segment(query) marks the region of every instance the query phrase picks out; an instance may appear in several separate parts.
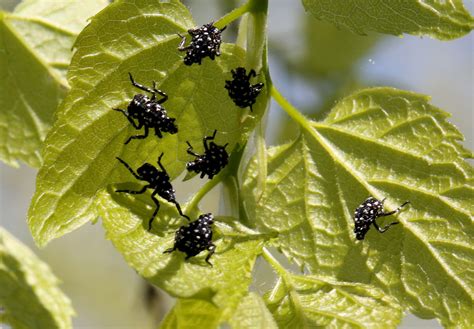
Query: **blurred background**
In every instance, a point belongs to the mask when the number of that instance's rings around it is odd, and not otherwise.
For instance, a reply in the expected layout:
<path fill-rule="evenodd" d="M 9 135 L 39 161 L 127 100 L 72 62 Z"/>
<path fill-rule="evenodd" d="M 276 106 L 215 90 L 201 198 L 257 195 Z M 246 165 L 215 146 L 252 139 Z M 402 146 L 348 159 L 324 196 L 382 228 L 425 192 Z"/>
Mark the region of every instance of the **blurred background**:
<path fill-rule="evenodd" d="M 269 4 L 270 12 L 268 21 L 270 68 L 274 83 L 289 100 L 310 117 L 320 118 L 334 105 L 335 101 L 359 88 L 370 86 L 389 86 L 413 91 L 431 96 L 434 105 L 452 114 L 451 120 L 466 137 L 463 145 L 473 150 L 473 134 L 474 86 L 473 71 L 474 38 L 472 33 L 464 38 L 446 42 L 425 38 L 406 36 L 402 38 L 372 34 L 359 36 L 316 20 L 305 14 L 300 1 L 271 0 Z M 173 301 L 163 293 L 148 286 L 126 263 L 105 237 L 100 222 L 95 225 L 90 224 L 49 244 L 46 248 L 40 250 L 34 244 L 26 224 L 26 216 L 29 203 L 34 191 L 36 170 L 23 166 L 16 170 L 0 163 L 0 224 L 31 248 L 42 260 L 49 264 L 55 274 L 63 282 L 61 288 L 69 296 L 78 315 L 74 319 L 74 328 L 94 329 L 109 328 L 120 329 L 143 328 L 156 328 L 158 322 L 172 305 Z M 237 1 L 197 0 L 184 2 L 190 7 L 198 25 L 217 19 L 237 5 Z M 289 140 L 298 131 L 276 104 L 272 104 L 267 125 L 268 144 L 276 144 Z M 272 272 L 263 264 L 258 263 L 256 269 L 257 276 L 255 289 L 264 291 L 265 287 L 273 282 Z M 422 320 L 408 314 L 400 328 L 441 328 L 435 320 Z M 217 209 L 219 205 L 219 190 L 205 200 L 208 204 L 207 209 Z M 12 10 L 18 1 L 12 0 L 0 0 L 0 9 Z M 232 24 L 225 33 L 226 41 L 234 41 L 237 24 Z M 464 1 L 470 12 L 474 14 L 474 1 Z M 181 191 L 177 181 L 176 190 Z"/>

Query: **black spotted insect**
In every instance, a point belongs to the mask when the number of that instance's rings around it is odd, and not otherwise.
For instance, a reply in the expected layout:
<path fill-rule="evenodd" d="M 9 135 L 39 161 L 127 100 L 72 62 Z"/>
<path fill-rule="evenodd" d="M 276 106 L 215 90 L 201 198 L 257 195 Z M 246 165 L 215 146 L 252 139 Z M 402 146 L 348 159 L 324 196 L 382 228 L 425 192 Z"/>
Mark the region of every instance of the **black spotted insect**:
<path fill-rule="evenodd" d="M 208 57 L 214 60 L 216 56 L 220 56 L 221 34 L 226 28 L 225 27 L 221 30 L 214 26 L 212 22 L 195 29 L 189 29 L 188 32 L 191 37 L 191 41 L 188 46 L 184 46 L 186 40 L 186 36 L 179 35 L 182 39 L 178 47 L 178 51 L 186 51 L 186 54 L 184 58 L 184 62 L 187 66 L 197 62 L 200 66 L 203 58 Z"/>
<path fill-rule="evenodd" d="M 187 153 L 196 157 L 195 161 L 187 162 L 186 167 L 188 171 L 193 171 L 197 173 L 201 173 L 200 178 L 202 178 L 207 174 L 210 180 L 221 171 L 228 163 L 228 159 L 229 157 L 227 151 L 224 149 L 227 147 L 228 143 L 222 146 L 216 144 L 213 141 L 215 138 L 217 131 L 218 130 L 214 130 L 213 136 L 207 136 L 203 138 L 203 142 L 205 153 L 201 155 L 194 152 L 191 144 L 187 141 L 188 146 Z"/>
<path fill-rule="evenodd" d="M 167 114 L 167 110 L 161 105 L 168 100 L 168 95 L 156 88 L 156 84 L 153 80 L 153 88 L 149 88 L 135 82 L 130 72 L 129 75 L 132 85 L 141 90 L 151 93 L 151 98 L 145 95 L 139 94 L 135 95 L 126 110 L 116 108 L 112 110 L 122 112 L 135 129 L 139 129 L 144 128 L 144 134 L 129 137 L 125 143 L 126 145 L 133 139 L 143 139 L 147 137 L 149 133 L 149 129 L 155 129 L 155 135 L 162 139 L 162 132 L 167 132 L 174 135 L 178 130 L 175 122 L 175 118 L 170 118 Z M 156 93 L 163 97 L 158 100 L 156 98 Z"/>
<path fill-rule="evenodd" d="M 148 230 L 151 230 L 152 224 L 160 208 L 160 203 L 156 196 L 157 195 L 171 203 L 175 204 L 179 214 L 189 220 L 191 219 L 183 213 L 178 202 L 176 200 L 175 191 L 170 182 L 170 178 L 166 170 L 163 166 L 161 162 L 163 156 L 162 152 L 157 161 L 161 171 L 154 166 L 148 163 L 144 164 L 138 168 L 136 174 L 134 171 L 125 161 L 117 157 L 117 158 L 129 171 L 136 179 L 144 181 L 148 183 L 147 185 L 143 186 L 141 190 L 136 191 L 130 190 L 116 190 L 116 192 L 120 192 L 132 194 L 140 194 L 145 193 L 147 189 L 152 189 L 151 198 L 155 204 L 156 208 L 148 224 Z"/>
<path fill-rule="evenodd" d="M 379 217 L 392 215 L 398 213 L 401 209 L 403 207 L 411 202 L 407 201 L 401 205 L 395 210 L 390 212 L 384 212 L 384 208 L 383 204 L 386 199 L 380 200 L 372 197 L 368 197 L 355 211 L 354 218 L 355 225 L 354 232 L 357 240 L 363 240 L 370 227 L 371 223 L 381 233 L 387 231 L 390 226 L 398 224 L 400 222 L 393 222 L 389 224 L 382 228 L 380 228 L 376 222 L 376 219 Z"/>
<path fill-rule="evenodd" d="M 252 107 L 255 102 L 257 97 L 261 91 L 264 86 L 263 82 L 251 85 L 249 80 L 253 77 L 256 77 L 256 73 L 252 68 L 247 75 L 246 69 L 242 67 L 239 67 L 231 71 L 233 80 L 226 80 L 225 87 L 228 91 L 229 96 L 238 107 L 243 108 L 250 107 L 250 110 L 253 111 Z"/>
<path fill-rule="evenodd" d="M 190 223 L 186 226 L 182 226 L 175 232 L 175 240 L 173 248 L 170 248 L 164 251 L 164 253 L 170 253 L 176 250 L 186 253 L 186 260 L 196 255 L 205 250 L 208 250 L 209 252 L 205 260 L 208 264 L 212 266 L 209 260 L 217 247 L 212 243 L 212 239 L 213 231 L 212 233 L 213 215 L 210 213 L 200 215 L 198 219 Z"/>

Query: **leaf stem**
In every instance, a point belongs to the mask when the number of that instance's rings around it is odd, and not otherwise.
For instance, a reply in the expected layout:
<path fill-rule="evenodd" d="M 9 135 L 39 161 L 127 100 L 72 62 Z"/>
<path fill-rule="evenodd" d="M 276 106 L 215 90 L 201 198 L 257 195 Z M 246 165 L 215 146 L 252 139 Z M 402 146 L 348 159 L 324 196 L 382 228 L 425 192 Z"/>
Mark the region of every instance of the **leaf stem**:
<path fill-rule="evenodd" d="M 197 206 L 204 196 L 213 189 L 216 185 L 220 183 L 222 181 L 216 177 L 215 178 L 210 180 L 206 182 L 192 198 L 190 202 L 187 204 L 186 208 L 188 211 L 197 208 Z"/>
<path fill-rule="evenodd" d="M 268 249 L 264 247 L 263 250 L 262 255 L 265 260 L 270 264 L 281 277 L 285 280 L 288 275 L 288 272 L 268 250 Z"/>
<path fill-rule="evenodd" d="M 310 120 L 307 118 L 295 107 L 287 100 L 283 96 L 272 83 L 271 90 L 271 95 L 275 100 L 288 115 L 295 121 L 305 129 L 310 132 L 313 130 L 310 124 Z"/>
<path fill-rule="evenodd" d="M 217 21 L 216 21 L 214 25 L 220 29 L 224 28 L 226 26 L 240 17 L 251 10 L 253 6 L 252 1 L 253 3 L 253 0 L 249 0 L 248 2 L 237 8 L 228 13 Z"/>

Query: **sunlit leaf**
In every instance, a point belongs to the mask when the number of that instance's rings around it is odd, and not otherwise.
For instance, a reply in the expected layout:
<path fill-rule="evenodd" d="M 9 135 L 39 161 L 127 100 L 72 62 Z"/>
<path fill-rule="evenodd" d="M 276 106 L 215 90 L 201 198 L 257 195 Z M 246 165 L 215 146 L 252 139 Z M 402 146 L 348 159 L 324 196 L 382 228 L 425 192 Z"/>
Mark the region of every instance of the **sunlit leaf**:
<path fill-rule="evenodd" d="M 251 281 L 251 273 L 256 257 L 260 253 L 263 241 L 261 237 L 248 235 L 229 230 L 229 225 L 225 224 L 226 218 L 215 217 L 213 242 L 217 245 L 216 252 L 210 260 L 214 267 L 209 266 L 205 261 L 207 251 L 202 252 L 197 256 L 184 261 L 186 255 L 178 251 L 164 254 L 165 250 L 173 247 L 174 243 L 175 231 L 182 225 L 188 224 L 185 218 L 179 219 L 173 205 L 163 203 L 160 210 L 161 216 L 156 221 L 151 232 L 147 232 L 147 222 L 152 210 L 146 208 L 144 198 L 133 199 L 102 191 L 98 200 L 100 214 L 109 239 L 124 257 L 128 264 L 150 282 L 158 286 L 173 296 L 185 298 L 196 298 L 211 301 L 223 311 L 222 320 L 227 319 L 238 305 L 240 299 L 246 295 Z M 129 209 L 143 209 L 143 211 L 133 212 Z"/>
<path fill-rule="evenodd" d="M 210 329 L 217 328 L 220 320 L 220 310 L 214 305 L 212 303 L 197 299 L 178 299 L 174 306 L 160 325 L 160 329 L 188 329 L 203 328 Z"/>
<path fill-rule="evenodd" d="M 448 115 L 428 103 L 428 98 L 416 94 L 389 88 L 375 88 L 361 91 L 340 101 L 322 123 L 301 119 L 302 134 L 296 141 L 269 149 L 266 189 L 261 198 L 253 197 L 256 184 L 257 170 L 255 162 L 250 165 L 244 185 L 245 205 L 251 221 L 255 221 L 258 230 L 279 233 L 275 244 L 290 258 L 307 267 L 311 272 L 338 278 L 342 280 L 369 283 L 383 288 L 398 299 L 405 308 L 424 318 L 438 317 L 444 325 L 466 325 L 471 320 L 466 317 L 472 306 L 474 276 L 470 265 L 474 258 L 474 251 L 471 241 L 474 231 L 472 221 L 473 169 L 464 159 L 472 155 L 458 143 L 463 137 L 446 119 Z M 412 203 L 395 217 L 401 223 L 382 234 L 372 229 L 363 241 L 355 241 L 352 215 L 356 207 L 370 195 L 380 199 L 386 198 L 385 207 L 391 211 L 407 199 Z M 382 224 L 390 222 L 388 218 L 380 220 Z"/>
<path fill-rule="evenodd" d="M 183 62 L 184 54 L 177 49 L 180 40 L 178 33 L 186 34 L 187 29 L 195 27 L 190 14 L 179 1 L 162 2 L 147 0 L 136 5 L 132 2 L 115 2 L 97 15 L 80 35 L 74 46 L 78 48 L 72 60 L 68 78 L 72 88 L 58 112 L 58 119 L 47 138 L 44 164 L 38 175 L 36 192 L 30 208 L 29 225 L 36 241 L 40 246 L 98 217 L 93 202 L 97 191 L 111 183 L 127 182 L 134 179 L 115 158 L 119 156 L 135 168 L 146 162 L 156 164 L 157 156 L 164 151 L 163 163 L 171 177 L 175 178 L 184 170 L 186 161 L 193 159 L 186 151 L 187 147 L 186 141 L 191 142 L 197 152 L 202 152 L 202 138 L 217 129 L 216 143 L 221 144 L 229 143 L 228 151 L 246 139 L 242 129 L 262 115 L 265 103 L 258 105 L 252 114 L 235 106 L 224 89 L 225 81 L 231 77 L 230 70 L 243 64 L 245 53 L 241 48 L 225 44 L 221 46 L 222 55 L 213 61 L 208 58 L 204 59 L 202 65 L 185 66 Z M 176 118 L 179 132 L 173 135 L 166 133 L 161 140 L 151 131 L 148 139 L 132 141 L 129 145 L 123 145 L 129 136 L 138 134 L 123 115 L 112 108 L 126 108 L 135 93 L 144 93 L 132 86 L 127 73 L 132 73 L 137 82 L 150 86 L 154 80 L 158 87 L 169 95 L 168 101 L 163 104 L 170 117 Z"/>
<path fill-rule="evenodd" d="M 257 293 L 249 293 L 241 302 L 235 313 L 229 322 L 232 328 L 249 329 L 256 328 L 277 329 L 278 327 L 272 315 L 267 308 L 262 298 Z"/>
<path fill-rule="evenodd" d="M 18 159 L 31 166 L 39 167 L 42 160 L 40 154 L 43 141 L 53 121 L 53 114 L 67 90 L 66 72 L 72 55 L 72 45 L 77 35 L 86 24 L 88 19 L 107 4 L 108 0 L 58 1 L 36 0 L 24 0 L 12 13 L 0 12 L 0 160 L 12 166 L 18 166 Z"/>
<path fill-rule="evenodd" d="M 392 299 L 385 295 L 382 290 L 367 285 L 351 283 L 325 281 L 312 276 L 285 275 L 284 279 L 280 279 L 272 291 L 266 295 L 266 301 L 280 328 L 392 328 L 396 328 L 403 315 L 400 306 Z"/>

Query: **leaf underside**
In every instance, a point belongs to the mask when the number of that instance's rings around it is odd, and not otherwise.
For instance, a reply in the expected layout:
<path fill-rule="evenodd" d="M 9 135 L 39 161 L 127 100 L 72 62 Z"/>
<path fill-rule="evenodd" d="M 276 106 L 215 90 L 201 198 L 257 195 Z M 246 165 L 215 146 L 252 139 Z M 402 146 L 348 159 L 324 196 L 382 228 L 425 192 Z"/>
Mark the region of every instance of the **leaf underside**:
<path fill-rule="evenodd" d="M 71 316 L 75 314 L 69 300 L 58 287 L 58 281 L 46 264 L 41 261 L 25 246 L 18 241 L 5 230 L 0 227 L 0 321 L 19 329 L 50 328 L 72 328 Z"/>
<path fill-rule="evenodd" d="M 67 89 L 66 73 L 72 54 L 71 49 L 76 36 L 86 24 L 88 19 L 107 4 L 107 0 L 93 0 L 64 2 L 56 1 L 25 0 L 11 13 L 0 13 L 0 160 L 12 166 L 18 167 L 18 160 L 34 167 L 40 167 L 41 161 L 40 149 L 53 120 L 53 115 L 58 105 L 63 98 Z"/>
<path fill-rule="evenodd" d="M 364 34 L 369 31 L 373 31 L 386 34 L 401 35 L 405 33 L 415 35 L 425 35 L 442 40 L 449 40 L 464 36 L 474 28 L 474 19 L 465 8 L 461 0 L 446 1 L 432 0 L 377 1 L 355 0 L 338 1 L 326 0 L 303 0 L 304 9 L 312 14 L 315 18 L 328 21 L 338 26 L 344 27 L 358 34 Z"/>
<path fill-rule="evenodd" d="M 218 327 L 220 315 L 220 310 L 214 305 L 206 301 L 197 299 L 178 299 L 172 310 L 168 314 L 161 324 L 159 329 L 183 329 L 206 328 L 210 329 Z"/>
<path fill-rule="evenodd" d="M 273 290 L 265 296 L 266 301 L 271 312 L 275 318 L 280 328 L 395 328 L 400 321 L 403 315 L 399 305 L 392 299 L 386 296 L 383 291 L 372 286 L 360 284 L 324 281 L 312 276 L 286 275 L 284 279 L 280 279 Z"/>
<path fill-rule="evenodd" d="M 235 231 L 231 235 L 227 235 L 224 230 L 214 229 L 215 235 L 213 240 L 217 247 L 216 252 L 210 260 L 214 266 L 209 266 L 205 261 L 208 252 L 204 251 L 188 260 L 184 260 L 186 255 L 178 251 L 164 254 L 165 250 L 173 247 L 175 232 L 179 227 L 188 223 L 185 219 L 177 219 L 176 211 L 172 205 L 163 204 L 160 210 L 162 216 L 155 223 L 151 232 L 147 232 L 147 225 L 143 220 L 144 216 L 139 213 L 135 214 L 130 211 L 131 207 L 120 198 L 103 190 L 98 199 L 98 205 L 103 224 L 107 232 L 107 236 L 124 257 L 128 264 L 147 280 L 163 289 L 171 295 L 175 297 L 201 299 L 211 301 L 222 310 L 221 320 L 226 320 L 237 306 L 241 298 L 246 295 L 248 287 L 251 281 L 251 273 L 256 257 L 261 251 L 262 239 L 249 239 L 245 235 L 237 236 Z M 215 221 L 220 222 L 220 218 L 216 216 Z"/>
<path fill-rule="evenodd" d="M 162 328 L 189 327 L 188 316 L 211 328 L 226 321 L 235 326 L 292 326 L 324 325 L 337 327 L 380 326 L 376 319 L 382 317 L 388 326 L 395 326 L 401 318 L 400 306 L 424 318 L 438 317 L 445 326 L 466 326 L 474 320 L 469 317 L 474 279 L 470 264 L 474 253 L 468 238 L 473 234 L 472 169 L 464 160 L 472 154 L 459 145 L 462 135 L 446 121 L 447 115 L 429 104 L 425 96 L 388 88 L 375 88 L 362 91 L 340 101 L 323 122 L 301 121 L 303 133 L 294 142 L 269 149 L 267 155 L 252 160 L 245 172 L 241 194 L 249 222 L 254 224 L 254 236 L 245 230 L 229 230 L 223 223 L 230 218 L 216 217 L 214 240 L 217 248 L 210 267 L 205 261 L 207 250 L 187 260 L 181 252 L 162 253 L 173 246 L 175 231 L 187 221 L 179 217 L 174 206 L 163 200 L 151 232 L 146 229 L 154 205 L 148 193 L 134 197 L 116 192 L 116 186 L 137 181 L 116 159 L 118 155 L 135 169 L 146 162 L 156 165 L 157 156 L 164 151 L 163 163 L 172 179 L 180 175 L 191 158 L 186 152 L 188 140 L 200 154 L 203 137 L 218 129 L 216 141 L 232 150 L 243 144 L 265 110 L 267 98 L 259 97 L 253 113 L 235 106 L 224 89 L 225 80 L 230 79 L 230 70 L 245 63 L 245 51 L 234 45 L 222 44 L 222 56 L 213 61 L 206 58 L 201 65 L 185 66 L 182 52 L 178 52 L 179 35 L 196 26 L 186 7 L 176 0 L 166 1 L 116 1 L 93 18 L 77 39 L 68 77 L 70 90 L 56 115 L 57 120 L 47 137 L 43 165 L 38 175 L 37 188 L 30 208 L 28 221 L 35 240 L 40 246 L 101 216 L 107 235 L 131 267 L 148 280 L 179 299 L 175 307 L 162 324 Z M 142 92 L 131 86 L 128 76 L 129 71 L 139 83 L 151 86 L 153 80 L 170 97 L 164 105 L 170 117 L 176 117 L 179 133 L 158 139 L 152 130 L 148 139 L 123 144 L 128 137 L 142 133 L 132 128 L 124 116 L 112 108 L 125 109 L 134 95 Z M 319 277 L 284 274 L 264 303 L 259 296 L 248 292 L 255 260 L 265 243 L 277 247 L 290 259 Z M 416 30 L 403 21 L 396 30 L 367 23 L 359 33 L 371 30 L 395 34 L 426 34 L 443 39 L 455 38 L 472 29 L 472 19 L 455 0 L 450 16 L 440 8 L 439 30 L 433 31 L 434 18 L 416 6 L 415 13 L 428 20 Z M 371 230 L 362 242 L 354 242 L 352 212 L 369 195 L 386 200 L 385 207 L 391 211 L 408 199 L 412 203 L 396 216 L 401 223 L 384 234 Z M 314 2 L 304 1 L 306 8 L 315 13 Z M 251 310 L 255 311 L 246 321 L 242 316 Z M 264 81 L 261 73 L 255 80 Z M 349 11 L 358 20 L 357 12 Z"/>
<path fill-rule="evenodd" d="M 305 131 L 295 142 L 269 149 L 266 189 L 257 202 L 253 192 L 257 185 L 258 161 L 251 162 L 243 186 L 246 207 L 250 218 L 255 220 L 257 230 L 278 233 L 278 238 L 274 243 L 292 260 L 307 267 L 310 272 L 337 278 L 343 281 L 369 283 L 382 288 L 397 298 L 404 307 L 422 318 L 438 317 L 444 325 L 466 325 L 471 319 L 465 315 L 470 313 L 474 279 L 471 263 L 474 256 L 474 251 L 470 240 L 474 233 L 472 222 L 473 206 L 472 167 L 463 159 L 472 155 L 458 143 L 463 137 L 446 119 L 447 114 L 429 104 L 427 98 L 413 93 L 387 88 L 375 88 L 361 91 L 342 100 L 335 107 L 323 122 L 304 121 Z M 378 220 L 382 225 L 395 219 L 401 222 L 381 235 L 373 228 L 362 242 L 356 242 L 353 233 L 353 212 L 369 195 L 381 199 L 386 198 L 385 207 L 389 212 L 408 199 L 412 203 L 396 216 Z"/>
<path fill-rule="evenodd" d="M 134 177 L 114 158 L 121 157 L 135 169 L 146 162 L 156 165 L 157 156 L 164 151 L 163 163 L 171 177 L 175 178 L 184 170 L 186 162 L 194 159 L 186 153 L 188 140 L 193 146 L 196 152 L 203 153 L 202 138 L 217 129 L 216 144 L 230 143 L 226 150 L 232 150 L 238 143 L 242 144 L 248 127 L 255 124 L 265 108 L 263 99 L 257 102 L 253 113 L 235 106 L 224 88 L 225 80 L 231 78 L 230 70 L 244 63 L 245 53 L 242 49 L 232 45 L 223 44 L 221 48 L 222 55 L 213 61 L 208 58 L 204 59 L 202 65 L 185 66 L 183 62 L 183 53 L 177 50 L 180 39 L 177 33 L 186 34 L 187 30 L 195 26 L 186 7 L 176 1 L 165 3 L 149 0 L 140 2 L 140 7 L 128 2 L 115 2 L 94 17 L 75 42 L 77 50 L 73 58 L 68 76 L 71 89 L 57 114 L 58 118 L 47 138 L 44 154 L 45 161 L 38 175 L 36 192 L 30 207 L 29 224 L 35 240 L 40 246 L 97 218 L 94 200 L 96 193 L 110 184 L 135 181 Z M 156 80 L 157 87 L 169 95 L 168 101 L 163 104 L 170 117 L 176 118 L 179 133 L 172 135 L 165 133 L 160 140 L 151 129 L 149 137 L 143 140 L 135 140 L 124 146 L 129 136 L 144 133 L 134 129 L 122 114 L 111 109 L 116 108 L 126 109 L 134 94 L 143 93 L 132 86 L 128 77 L 130 71 L 137 82 L 149 86 Z"/>

